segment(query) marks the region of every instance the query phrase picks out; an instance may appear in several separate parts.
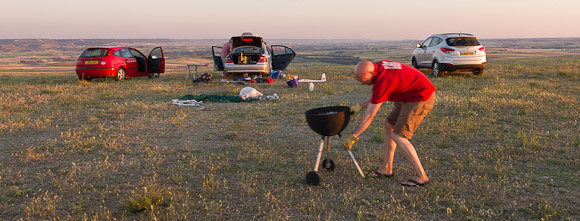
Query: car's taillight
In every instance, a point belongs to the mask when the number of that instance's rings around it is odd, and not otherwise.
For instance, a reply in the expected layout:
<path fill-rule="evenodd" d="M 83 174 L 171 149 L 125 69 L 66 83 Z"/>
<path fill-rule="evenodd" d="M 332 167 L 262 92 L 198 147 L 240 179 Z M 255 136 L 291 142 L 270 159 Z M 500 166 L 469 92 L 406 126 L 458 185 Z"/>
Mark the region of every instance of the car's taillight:
<path fill-rule="evenodd" d="M 481 46 L 483 47 L 479 48 L 479 51 L 484 52 L 485 52 L 485 47 Z"/>
<path fill-rule="evenodd" d="M 230 56 L 228 55 L 226 58 L 226 63 L 233 63 L 233 61 L 232 61 Z"/>
<path fill-rule="evenodd" d="M 451 53 L 455 51 L 454 49 L 446 48 L 440 48 L 441 51 L 445 53 Z"/>
<path fill-rule="evenodd" d="M 264 63 L 268 62 L 268 60 L 265 56 L 261 56 L 258 62 L 259 63 Z"/>
<path fill-rule="evenodd" d="M 482 65 L 487 63 L 485 62 L 483 62 Z"/>

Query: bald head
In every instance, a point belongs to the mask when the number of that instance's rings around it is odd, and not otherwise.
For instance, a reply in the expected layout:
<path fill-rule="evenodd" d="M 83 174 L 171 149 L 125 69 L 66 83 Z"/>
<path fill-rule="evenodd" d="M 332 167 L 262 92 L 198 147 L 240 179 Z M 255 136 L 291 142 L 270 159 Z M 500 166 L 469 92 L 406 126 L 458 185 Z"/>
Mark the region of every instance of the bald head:
<path fill-rule="evenodd" d="M 373 63 L 369 61 L 361 61 L 356 65 L 354 75 L 355 75 L 355 79 L 363 84 L 368 85 L 372 84 L 372 78 L 375 71 L 375 67 Z"/>

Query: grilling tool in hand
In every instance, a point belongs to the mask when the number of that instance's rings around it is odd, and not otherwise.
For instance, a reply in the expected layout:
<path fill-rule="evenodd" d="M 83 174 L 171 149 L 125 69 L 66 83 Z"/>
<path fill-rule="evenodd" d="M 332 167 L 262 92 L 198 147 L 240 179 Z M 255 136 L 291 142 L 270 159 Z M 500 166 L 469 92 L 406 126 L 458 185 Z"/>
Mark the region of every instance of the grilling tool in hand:
<path fill-rule="evenodd" d="M 331 106 L 312 109 L 305 112 L 307 123 L 312 130 L 322 136 L 321 142 L 319 146 L 317 157 L 314 169 L 306 175 L 306 180 L 309 185 L 319 185 L 321 179 L 317 172 L 320 165 L 320 161 L 324 145 L 324 138 L 327 138 L 328 149 L 330 149 L 330 136 L 339 135 L 345 129 L 349 122 L 351 114 L 351 107 L 343 106 Z M 351 151 L 347 150 L 350 156 L 362 177 L 365 177 Z M 323 167 L 326 169 L 334 168 L 334 161 L 327 159 L 323 163 Z"/>

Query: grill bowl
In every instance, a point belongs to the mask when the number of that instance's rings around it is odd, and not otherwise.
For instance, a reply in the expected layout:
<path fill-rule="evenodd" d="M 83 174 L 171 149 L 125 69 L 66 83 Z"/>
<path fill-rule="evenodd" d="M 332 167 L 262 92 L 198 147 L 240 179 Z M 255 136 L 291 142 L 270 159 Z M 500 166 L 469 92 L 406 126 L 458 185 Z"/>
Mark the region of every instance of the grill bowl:
<path fill-rule="evenodd" d="M 344 130 L 347 126 L 349 122 L 350 118 L 350 107 L 346 106 L 331 106 L 327 107 L 324 107 L 312 109 L 305 112 L 307 122 L 310 128 L 317 133 L 323 136 L 332 136 L 338 134 Z"/>

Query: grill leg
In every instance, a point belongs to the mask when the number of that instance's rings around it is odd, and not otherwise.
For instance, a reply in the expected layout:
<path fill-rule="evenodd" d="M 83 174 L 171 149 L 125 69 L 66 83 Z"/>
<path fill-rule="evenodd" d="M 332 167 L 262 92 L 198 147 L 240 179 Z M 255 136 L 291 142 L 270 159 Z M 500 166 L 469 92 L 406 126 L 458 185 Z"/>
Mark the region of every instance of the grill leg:
<path fill-rule="evenodd" d="M 327 136 L 327 142 L 326 140 L 327 144 L 327 150 L 330 155 L 330 136 Z"/>
<path fill-rule="evenodd" d="M 349 149 L 348 152 L 350 156 L 358 170 L 362 177 L 364 178 L 365 176 L 357 162 L 352 153 Z"/>
<path fill-rule="evenodd" d="M 324 146 L 324 137 L 322 137 L 318 152 L 317 157 L 316 163 L 313 171 L 318 171 L 319 166 L 322 153 Z"/>

